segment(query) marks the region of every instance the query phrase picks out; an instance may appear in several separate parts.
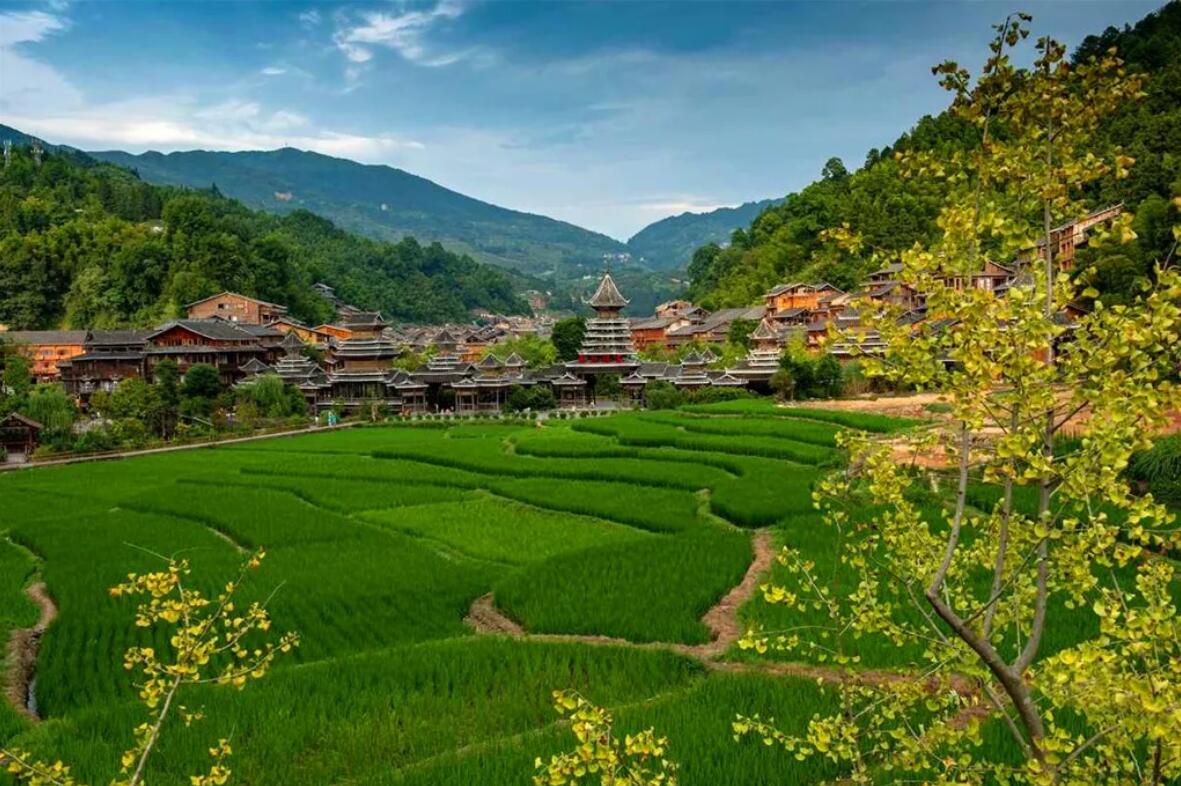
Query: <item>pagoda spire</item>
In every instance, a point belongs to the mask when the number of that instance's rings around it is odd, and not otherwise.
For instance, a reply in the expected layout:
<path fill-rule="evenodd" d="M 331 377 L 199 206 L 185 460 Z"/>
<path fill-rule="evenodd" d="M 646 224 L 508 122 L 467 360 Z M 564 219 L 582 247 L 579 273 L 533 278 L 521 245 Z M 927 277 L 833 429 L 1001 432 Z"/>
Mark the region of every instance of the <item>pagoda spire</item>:
<path fill-rule="evenodd" d="M 627 306 L 630 301 L 623 297 L 609 271 L 604 273 L 604 275 L 595 292 L 587 303 L 597 311 L 618 311 Z"/>

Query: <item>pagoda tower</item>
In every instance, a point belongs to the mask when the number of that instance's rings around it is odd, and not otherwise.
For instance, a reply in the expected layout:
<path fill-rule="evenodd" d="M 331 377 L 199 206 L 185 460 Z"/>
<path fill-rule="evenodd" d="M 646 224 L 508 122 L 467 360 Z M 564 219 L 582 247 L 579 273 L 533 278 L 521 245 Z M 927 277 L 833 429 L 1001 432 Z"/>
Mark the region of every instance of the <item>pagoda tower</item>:
<path fill-rule="evenodd" d="M 639 366 L 627 319 L 621 316 L 621 311 L 629 302 L 620 292 L 609 272 L 605 273 L 598 287 L 588 303 L 596 313 L 595 317 L 587 320 L 586 330 L 577 360 L 568 362 L 566 366 L 571 371 L 579 375 L 600 374 L 617 374 L 625 377 Z"/>

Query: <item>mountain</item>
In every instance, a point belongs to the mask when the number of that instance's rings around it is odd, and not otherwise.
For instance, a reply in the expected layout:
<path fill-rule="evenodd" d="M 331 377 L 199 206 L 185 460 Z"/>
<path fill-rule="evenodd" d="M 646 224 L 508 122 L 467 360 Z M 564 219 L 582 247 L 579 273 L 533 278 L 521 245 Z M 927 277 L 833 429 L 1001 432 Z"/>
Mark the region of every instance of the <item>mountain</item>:
<path fill-rule="evenodd" d="M 754 303 L 770 286 L 790 280 L 825 281 L 845 289 L 858 286 L 871 262 L 863 257 L 838 256 L 821 241 L 823 230 L 844 225 L 861 235 L 867 248 L 898 252 L 917 242 L 929 242 L 937 232 L 935 221 L 945 195 L 925 178 L 905 178 L 892 153 L 904 149 L 933 151 L 947 156 L 976 144 L 976 131 L 965 122 L 946 112 L 920 119 L 912 129 L 886 148 L 869 150 L 863 167 L 849 172 L 839 158 L 830 159 L 816 181 L 761 211 L 747 228 L 735 232 L 728 247 L 708 243 L 695 251 L 688 267 L 690 298 L 712 309 Z M 1137 243 L 1088 261 L 1097 274 L 1096 287 L 1113 296 L 1151 274 L 1152 261 L 1166 257 L 1173 242 L 1169 227 L 1179 219 L 1179 210 L 1169 202 L 1181 189 L 1181 48 L 1181 2 L 1170 2 L 1131 27 L 1109 29 L 1085 39 L 1072 57 L 1077 64 L 1114 46 L 1130 71 L 1145 75 L 1145 96 L 1105 119 L 1097 132 L 1098 142 L 1119 144 L 1135 161 L 1127 178 L 1106 177 L 1089 186 L 1084 197 L 1092 209 L 1121 202 L 1133 214 Z"/>
<path fill-rule="evenodd" d="M 481 308 L 504 313 L 528 313 L 507 271 L 450 251 L 437 243 L 423 244 L 410 237 L 392 243 L 351 234 L 307 210 L 295 210 L 281 216 L 254 210 L 213 190 L 147 184 L 129 169 L 96 160 L 74 150 L 43 145 L 39 161 L 28 145 L 15 144 L 0 172 L 0 322 L 14 328 L 94 327 L 105 328 L 152 325 L 181 313 L 184 304 L 226 289 L 289 305 L 293 316 L 315 323 L 331 317 L 332 307 L 312 289 L 315 282 L 327 282 L 345 300 L 367 309 L 380 309 L 388 319 L 423 322 L 468 319 L 471 309 Z M 0 126 L 0 138 L 32 142 Z"/>
<path fill-rule="evenodd" d="M 710 243 L 727 244 L 734 230 L 747 226 L 766 208 L 783 200 L 766 199 L 755 202 L 749 202 L 736 207 L 721 208 L 702 213 L 687 212 L 657 221 L 645 227 L 628 240 L 627 247 L 633 258 L 641 259 L 646 266 L 655 270 L 682 270 L 686 268 L 696 248 Z"/>
<path fill-rule="evenodd" d="M 603 255 L 625 253 L 625 245 L 607 236 L 543 216 L 507 209 L 460 194 L 414 174 L 385 165 L 366 165 L 313 152 L 284 148 L 275 151 L 145 153 L 137 155 L 119 151 L 91 152 L 94 157 L 133 169 L 147 182 L 196 188 L 212 186 L 251 207 L 282 215 L 303 208 L 329 219 L 342 227 L 374 238 L 395 241 L 409 235 L 425 243 L 438 241 L 451 250 L 472 255 L 475 259 L 531 274 L 570 278 L 601 269 Z"/>

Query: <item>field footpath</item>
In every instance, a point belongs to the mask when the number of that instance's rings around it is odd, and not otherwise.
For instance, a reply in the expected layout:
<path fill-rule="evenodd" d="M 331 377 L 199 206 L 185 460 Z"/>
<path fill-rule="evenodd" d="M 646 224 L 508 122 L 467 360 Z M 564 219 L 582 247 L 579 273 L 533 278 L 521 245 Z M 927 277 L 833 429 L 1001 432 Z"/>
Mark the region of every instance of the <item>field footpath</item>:
<path fill-rule="evenodd" d="M 846 667 L 780 662 L 727 661 L 720 659 L 742 635 L 743 629 L 738 619 L 738 611 L 758 590 L 760 579 L 770 568 L 776 557 L 772 529 L 755 529 L 752 541 L 754 556 L 742 580 L 702 616 L 702 621 L 711 631 L 712 641 L 696 645 L 668 642 L 637 642 L 617 637 L 581 634 L 535 634 L 525 631 L 521 625 L 496 608 L 493 593 L 488 593 L 474 600 L 464 621 L 479 635 L 494 635 L 527 640 L 579 643 L 591 645 L 667 650 L 696 659 L 711 671 L 734 673 L 753 673 L 814 680 L 829 683 L 855 683 L 868 686 L 877 686 L 915 679 L 915 673 L 899 670 L 853 670 Z M 972 721 L 982 721 L 991 711 L 971 679 L 953 674 L 950 687 L 965 698 L 966 704 L 947 721 L 954 728 L 962 728 Z M 933 693 L 945 687 L 928 679 L 928 690 Z"/>
<path fill-rule="evenodd" d="M 8 645 L 9 672 L 5 681 L 7 697 L 16 710 L 35 722 L 40 719 L 31 700 L 31 686 L 35 676 L 36 664 L 41 637 L 57 615 L 57 607 L 43 582 L 38 582 L 26 587 L 26 593 L 39 609 L 39 618 L 33 627 L 13 630 Z"/>
<path fill-rule="evenodd" d="M 739 639 L 743 631 L 738 619 L 738 611 L 743 604 L 754 596 L 760 579 L 770 568 L 776 555 L 771 528 L 756 530 L 752 538 L 753 558 L 742 580 L 705 613 L 701 620 L 711 632 L 711 642 L 695 645 L 666 642 L 635 642 L 622 638 L 599 635 L 573 634 L 534 634 L 526 632 L 521 625 L 496 608 L 492 592 L 481 596 L 472 603 L 465 621 L 477 634 L 496 635 L 547 641 L 577 642 L 598 645 L 611 645 L 650 649 L 664 649 L 698 659 L 711 665 Z"/>
<path fill-rule="evenodd" d="M 42 467 L 120 459 L 146 455 L 151 455 L 250 442 L 274 438 L 303 435 L 351 428 L 362 423 L 358 421 L 328 426 L 319 426 L 218 440 L 214 440 L 125 451 L 116 451 L 37 461 L 30 461 L 18 463 L 0 463 L 0 472 L 21 470 Z"/>

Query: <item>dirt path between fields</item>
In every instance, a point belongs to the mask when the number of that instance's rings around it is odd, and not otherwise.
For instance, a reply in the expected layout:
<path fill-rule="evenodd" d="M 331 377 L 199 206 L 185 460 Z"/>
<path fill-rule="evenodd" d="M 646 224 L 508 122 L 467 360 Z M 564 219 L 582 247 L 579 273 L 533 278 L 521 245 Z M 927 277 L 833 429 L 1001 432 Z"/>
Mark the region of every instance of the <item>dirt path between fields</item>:
<path fill-rule="evenodd" d="M 318 426 L 239 437 L 149 448 L 70 456 L 61 458 L 39 460 L 17 463 L 0 463 L 0 472 L 25 470 L 39 467 L 54 466 L 121 459 L 147 455 L 153 455 L 252 442 L 283 437 L 297 436 L 351 428 L 362 424 L 357 421 L 329 426 Z"/>
<path fill-rule="evenodd" d="M 33 720 L 40 720 L 36 707 L 32 690 L 36 669 L 36 662 L 41 639 L 49 625 L 57 615 L 57 608 L 44 583 L 38 582 L 26 588 L 26 593 L 40 609 L 39 619 L 33 627 L 13 630 L 8 645 L 8 659 L 9 667 L 6 681 L 6 694 L 10 702 L 20 713 Z"/>
<path fill-rule="evenodd" d="M 711 660 L 719 657 L 742 636 L 743 629 L 738 619 L 738 609 L 757 592 L 758 581 L 769 569 L 775 557 L 773 537 L 770 529 L 756 530 L 752 539 L 753 558 L 742 580 L 705 613 L 701 620 L 711 632 L 711 641 L 697 645 L 657 642 L 639 643 L 610 636 L 569 634 L 528 634 L 521 625 L 496 608 L 493 595 L 490 593 L 475 599 L 464 621 L 479 634 L 502 635 L 542 640 L 579 642 L 593 644 L 669 649 L 703 660 Z"/>
<path fill-rule="evenodd" d="M 704 644 L 693 645 L 665 642 L 636 642 L 621 638 L 601 635 L 561 634 L 535 634 L 526 632 L 520 624 L 496 608 L 493 595 L 489 593 L 478 598 L 472 604 L 464 621 L 479 635 L 498 635 L 530 640 L 579 643 L 593 645 L 667 650 L 698 659 L 709 670 L 730 673 L 753 673 L 803 678 L 831 683 L 855 682 L 866 686 L 885 685 L 916 679 L 916 674 L 904 671 L 875 669 L 855 670 L 844 667 L 797 663 L 753 661 L 726 661 L 720 659 L 742 635 L 744 629 L 738 618 L 739 608 L 754 596 L 761 580 L 774 562 L 776 552 L 771 529 L 756 530 L 752 539 L 754 556 L 744 578 L 702 616 L 702 622 L 711 630 L 712 640 Z M 928 678 L 927 689 L 933 693 L 948 687 L 965 698 L 976 697 L 947 721 L 954 728 L 964 728 L 971 720 L 982 720 L 992 709 L 981 701 L 977 686 L 967 678 L 953 676 L 949 685 Z"/>

